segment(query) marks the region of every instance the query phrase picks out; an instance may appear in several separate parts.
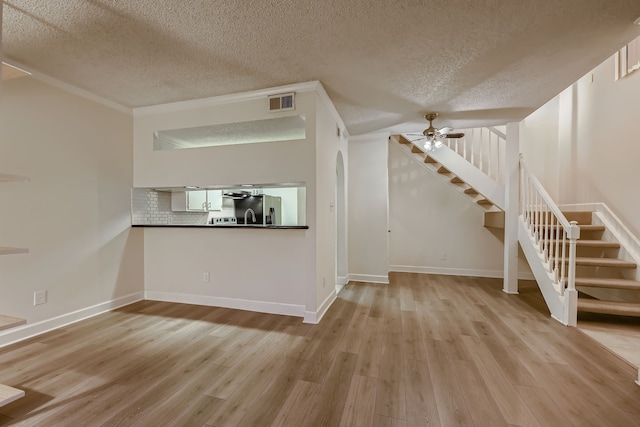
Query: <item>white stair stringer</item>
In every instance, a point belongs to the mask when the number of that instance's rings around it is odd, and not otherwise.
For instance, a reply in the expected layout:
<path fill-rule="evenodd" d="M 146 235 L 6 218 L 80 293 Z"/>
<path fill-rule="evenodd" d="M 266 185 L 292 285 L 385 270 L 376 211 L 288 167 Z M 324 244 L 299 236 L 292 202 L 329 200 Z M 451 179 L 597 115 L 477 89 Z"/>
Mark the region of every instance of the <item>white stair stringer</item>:
<path fill-rule="evenodd" d="M 487 175 L 475 166 L 446 145 L 443 145 L 430 151 L 425 151 L 424 147 L 418 144 L 414 144 L 408 137 L 400 136 L 408 142 L 410 146 L 415 148 L 434 160 L 460 179 L 473 188 L 501 210 L 505 210 L 505 187 Z M 398 141 L 400 145 L 404 145 L 402 141 Z"/>
<path fill-rule="evenodd" d="M 577 291 L 568 289 L 563 291 L 558 287 L 562 285 L 554 283 L 553 275 L 549 273 L 548 263 L 544 261 L 544 257 L 534 239 L 530 234 L 525 221 L 521 214 L 518 219 L 518 240 L 529 265 L 534 275 L 542 294 L 549 309 L 552 317 L 565 325 L 572 326 L 576 326 L 577 320 L 577 303 L 578 295 Z"/>

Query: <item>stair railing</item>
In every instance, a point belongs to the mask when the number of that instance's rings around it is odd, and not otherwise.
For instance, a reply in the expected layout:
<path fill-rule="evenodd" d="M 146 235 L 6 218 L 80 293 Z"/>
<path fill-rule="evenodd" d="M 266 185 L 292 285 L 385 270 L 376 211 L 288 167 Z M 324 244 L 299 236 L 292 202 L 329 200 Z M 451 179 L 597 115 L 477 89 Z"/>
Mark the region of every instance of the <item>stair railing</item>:
<path fill-rule="evenodd" d="M 531 238 L 537 246 L 542 261 L 545 265 L 547 272 L 560 296 L 564 296 L 565 289 L 575 292 L 576 246 L 576 242 L 580 236 L 580 229 L 575 221 L 569 222 L 538 180 L 531 172 L 522 158 L 520 159 L 521 183 L 521 214 Z M 569 249 L 567 254 L 567 243 Z"/>
<path fill-rule="evenodd" d="M 451 138 L 446 140 L 446 145 L 469 162 L 500 184 L 505 184 L 505 169 L 504 164 L 506 137 L 504 133 L 493 127 L 463 129 L 465 136 L 457 139 Z"/>

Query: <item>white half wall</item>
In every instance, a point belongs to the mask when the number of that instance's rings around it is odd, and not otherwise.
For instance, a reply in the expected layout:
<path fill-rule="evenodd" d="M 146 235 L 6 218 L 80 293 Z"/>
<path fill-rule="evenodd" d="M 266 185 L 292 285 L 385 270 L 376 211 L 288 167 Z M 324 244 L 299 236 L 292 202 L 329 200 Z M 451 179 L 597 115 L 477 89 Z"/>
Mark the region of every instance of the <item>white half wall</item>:
<path fill-rule="evenodd" d="M 349 171 L 348 194 L 348 225 L 348 246 L 349 278 L 364 277 L 376 282 L 388 283 L 389 262 L 388 177 L 387 169 L 388 133 L 378 133 L 349 138 L 349 150 L 348 167 Z"/>
<path fill-rule="evenodd" d="M 313 263 L 307 255 L 312 252 L 314 240 L 307 238 L 311 230 L 299 229 L 271 229 L 215 228 L 144 228 L 145 242 L 145 296 L 150 299 L 220 306 L 280 314 L 303 316 L 305 309 L 305 297 L 309 287 L 309 278 L 313 276 Z M 203 273 L 209 273 L 209 281 L 203 280 Z"/>
<path fill-rule="evenodd" d="M 0 256 L 0 313 L 25 318 L 28 326 L 37 324 L 44 328 L 63 322 L 78 320 L 78 313 L 93 315 L 97 311 L 143 296 L 143 232 L 131 229 L 132 143 L 132 116 L 27 77 L 2 82 L 3 88 L 0 117 L 0 172 L 31 176 L 30 182 L 0 184 L 0 246 L 29 247 L 29 254 Z M 33 291 L 47 291 L 47 303 L 37 306 L 33 305 Z M 0 344 L 4 334 L 10 331 L 0 332 Z"/>

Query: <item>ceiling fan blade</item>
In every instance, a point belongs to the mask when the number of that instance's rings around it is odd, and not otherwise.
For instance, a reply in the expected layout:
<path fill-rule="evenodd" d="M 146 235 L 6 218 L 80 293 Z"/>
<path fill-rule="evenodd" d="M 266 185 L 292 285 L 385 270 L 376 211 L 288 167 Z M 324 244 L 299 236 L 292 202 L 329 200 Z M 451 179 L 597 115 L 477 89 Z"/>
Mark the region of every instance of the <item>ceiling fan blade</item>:
<path fill-rule="evenodd" d="M 465 136 L 465 134 L 463 133 L 449 133 L 442 135 L 442 137 L 447 138 L 461 138 Z"/>
<path fill-rule="evenodd" d="M 442 135 L 450 133 L 453 129 L 452 127 L 443 127 L 436 132 L 441 135 Z"/>

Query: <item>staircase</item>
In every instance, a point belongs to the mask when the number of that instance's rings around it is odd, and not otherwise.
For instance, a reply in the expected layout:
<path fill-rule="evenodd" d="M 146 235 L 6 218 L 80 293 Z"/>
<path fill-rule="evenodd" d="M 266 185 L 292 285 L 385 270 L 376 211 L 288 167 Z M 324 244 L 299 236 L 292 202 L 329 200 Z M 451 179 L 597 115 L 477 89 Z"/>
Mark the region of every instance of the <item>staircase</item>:
<path fill-rule="evenodd" d="M 518 239 L 553 316 L 564 324 L 576 326 L 577 311 L 626 316 L 640 316 L 640 273 L 637 266 L 640 255 L 640 244 L 606 207 L 602 208 L 591 204 L 585 207 L 593 209 L 580 210 L 578 205 L 561 211 L 535 178 L 529 175 L 523 161 L 521 161 L 522 176 L 520 229 Z M 447 140 L 440 148 L 428 150 L 404 134 L 390 136 L 390 142 L 399 144 L 406 153 L 467 198 L 472 203 L 484 212 L 483 226 L 504 229 L 505 190 L 504 178 L 501 174 L 501 147 L 506 141 L 505 135 L 497 129 L 485 129 L 478 138 L 478 130 L 464 130 L 471 138 L 463 140 Z M 630 256 L 630 252 L 636 253 L 639 257 Z M 614 234 L 609 228 L 616 229 Z"/>
<path fill-rule="evenodd" d="M 615 315 L 640 317 L 640 282 L 636 279 L 638 274 L 637 263 L 631 259 L 620 258 L 621 246 L 604 224 L 593 224 L 595 213 L 590 211 L 562 211 L 569 221 L 577 221 L 580 228 L 581 238 L 576 243 L 576 267 L 575 286 L 579 293 L 577 308 L 578 312 L 586 312 Z"/>
<path fill-rule="evenodd" d="M 453 188 L 462 194 L 472 203 L 484 212 L 483 226 L 497 228 L 504 228 L 504 184 L 499 181 L 500 173 L 500 161 L 494 160 L 495 167 L 491 167 L 490 156 L 475 155 L 471 147 L 487 146 L 487 152 L 499 154 L 498 143 L 505 143 L 504 138 L 500 141 L 500 135 L 496 135 L 493 141 L 485 138 L 485 142 L 479 142 L 470 131 L 472 139 L 462 141 L 454 140 L 447 140 L 445 145 L 434 150 L 427 150 L 423 147 L 414 143 L 407 137 L 401 134 L 391 136 L 389 141 L 400 144 L 405 152 L 419 162 L 427 169 L 434 173 Z"/>

